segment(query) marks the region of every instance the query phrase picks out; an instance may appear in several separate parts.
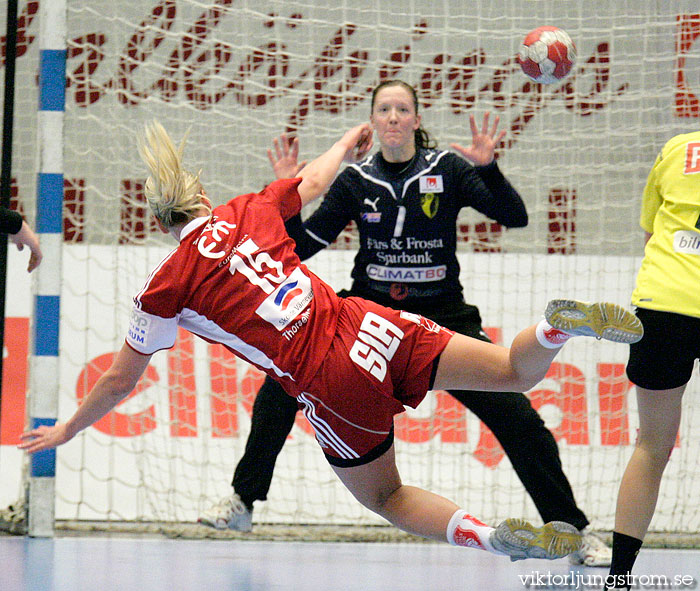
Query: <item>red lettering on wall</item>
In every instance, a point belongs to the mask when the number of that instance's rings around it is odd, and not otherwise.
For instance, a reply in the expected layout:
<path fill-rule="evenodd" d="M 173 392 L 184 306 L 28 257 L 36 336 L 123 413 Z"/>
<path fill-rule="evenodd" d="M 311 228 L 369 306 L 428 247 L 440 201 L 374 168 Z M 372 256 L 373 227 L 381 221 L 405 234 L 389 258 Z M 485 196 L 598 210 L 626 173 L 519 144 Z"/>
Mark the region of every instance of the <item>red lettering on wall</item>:
<path fill-rule="evenodd" d="M 106 86 L 92 83 L 92 76 L 106 55 L 102 48 L 107 43 L 107 36 L 103 33 L 92 33 L 76 38 L 71 42 L 67 49 L 67 60 L 83 57 L 74 70 L 71 76 L 67 78 L 66 87 L 74 87 L 74 101 L 79 105 L 85 105 L 97 102 L 106 91 Z"/>
<path fill-rule="evenodd" d="M 486 64 L 486 54 L 481 48 L 464 57 L 459 65 L 451 67 L 448 72 L 447 80 L 452 83 L 449 91 L 450 105 L 452 112 L 457 115 L 467 112 L 473 107 L 477 100 L 477 96 L 476 92 L 469 92 L 469 87 L 477 72 L 477 68 Z"/>
<path fill-rule="evenodd" d="M 63 240 L 70 243 L 81 243 L 84 239 L 84 234 L 85 216 L 84 212 L 85 194 L 85 179 L 64 179 L 64 186 L 63 227 Z"/>
<path fill-rule="evenodd" d="M 20 198 L 19 193 L 19 189 L 16 177 L 12 177 L 11 181 L 10 194 L 10 209 L 17 212 L 24 217 L 25 215 L 23 204 Z"/>
<path fill-rule="evenodd" d="M 554 363 L 545 377 L 560 382 L 560 391 L 542 390 L 535 390 L 529 394 L 533 407 L 537 410 L 548 403 L 557 406 L 562 413 L 562 419 L 559 425 L 551 430 L 556 440 L 564 439 L 571 445 L 585 445 L 589 444 L 587 405 L 585 395 L 584 378 L 582 372 L 574 366 L 566 364 Z M 501 445 L 491 431 L 484 423 L 480 421 L 480 431 L 479 440 L 473 454 L 475 458 L 486 467 L 493 468 L 497 466 L 505 455 Z"/>
<path fill-rule="evenodd" d="M 221 345 L 209 345 L 210 359 L 210 382 L 212 395 L 210 399 L 212 438 L 235 437 L 238 432 L 238 413 L 236 404 L 238 387 L 237 380 L 236 357 Z"/>
<path fill-rule="evenodd" d="M 17 445 L 19 441 L 19 435 L 24 431 L 26 401 L 28 366 L 29 319 L 7 317 L 5 321 L 2 386 L 2 397 L 0 409 L 0 445 Z"/>
<path fill-rule="evenodd" d="M 436 403 L 435 412 L 428 418 L 413 418 L 404 413 L 397 416 L 394 421 L 395 437 L 400 440 L 415 443 L 426 442 L 439 435 L 442 442 L 449 443 L 463 443 L 467 442 L 466 417 L 466 409 L 446 391 L 435 391 Z"/>
<path fill-rule="evenodd" d="M 601 363 L 597 365 L 599 377 L 598 391 L 600 415 L 601 445 L 629 445 L 629 429 L 627 396 L 633 385 L 627 378 L 624 364 Z"/>
<path fill-rule="evenodd" d="M 158 83 L 165 97 L 171 98 L 178 90 L 178 80 L 182 80 L 185 95 L 192 104 L 203 110 L 208 109 L 223 98 L 226 92 L 219 92 L 214 95 L 204 92 L 205 85 L 209 80 L 220 78 L 220 72 L 231 59 L 232 51 L 230 46 L 217 41 L 213 45 L 213 49 L 207 48 L 201 51 L 202 46 L 224 16 L 224 11 L 221 6 L 230 6 L 234 0 L 217 0 L 214 4 L 219 5 L 208 8 L 186 32 L 182 35 L 180 45 L 172 52 L 163 76 Z"/>
<path fill-rule="evenodd" d="M 135 89 L 134 80 L 135 72 L 159 47 L 172 27 L 176 16 L 176 4 L 174 0 L 166 0 L 155 6 L 152 12 L 139 26 L 129 40 L 125 49 L 120 57 L 116 79 L 110 80 L 109 85 L 117 88 L 119 102 L 126 105 L 134 105 L 139 102 L 135 99 L 146 98 L 149 93 Z M 163 92 L 165 100 L 177 89 L 177 83 L 173 80 L 175 72 L 172 68 L 172 56 L 162 78 L 156 81 L 152 86 L 150 90 L 158 88 Z"/>
<path fill-rule="evenodd" d="M 554 362 L 547 373 L 545 379 L 550 379 L 558 383 L 560 387 L 559 391 L 541 389 L 531 391 L 529 394 L 533 407 L 537 410 L 548 404 L 558 407 L 562 414 L 562 419 L 559 425 L 551 430 L 556 440 L 563 440 L 572 445 L 587 445 L 589 441 L 587 404 L 585 392 L 585 379 L 583 373 L 576 367 L 569 364 Z"/>
<path fill-rule="evenodd" d="M 240 437 L 239 426 L 238 407 L 239 403 L 248 415 L 252 415 L 252 409 L 256 395 L 265 378 L 265 374 L 250 365 L 247 369 L 239 386 L 238 382 L 237 359 L 229 350 L 220 345 L 210 345 L 210 373 L 212 397 L 210 402 L 211 416 L 212 436 L 216 438 Z"/>
<path fill-rule="evenodd" d="M 27 30 L 30 26 L 34 18 L 39 12 L 39 0 L 30 0 L 22 10 L 17 19 L 16 44 L 16 57 L 18 58 L 24 55 L 35 38 L 27 34 Z M 1 65 L 5 64 L 7 40 L 4 34 L 0 39 L 0 51 Z"/>
<path fill-rule="evenodd" d="M 493 78 L 480 92 L 480 96 L 491 88 L 494 93 L 493 100 L 503 101 L 499 110 L 512 109 L 523 104 L 522 112 L 511 120 L 510 132 L 501 143 L 504 148 L 511 148 L 518 140 L 519 136 L 536 114 L 556 98 L 561 98 L 567 110 L 582 117 L 588 116 L 608 106 L 613 101 L 602 98 L 607 95 L 613 98 L 620 96 L 627 91 L 629 84 L 625 83 L 614 89 L 609 89 L 610 73 L 609 43 L 599 43 L 594 53 L 574 72 L 568 76 L 565 82 L 550 92 L 545 92 L 543 86 L 527 80 L 519 90 L 514 93 L 509 103 L 500 92 L 507 75 L 517 72 L 520 76 L 519 67 L 513 60 L 508 62 L 509 68 L 496 71 Z M 583 77 L 593 69 L 594 78 L 589 94 L 579 95 L 575 89 L 576 77 Z"/>
<path fill-rule="evenodd" d="M 93 425 L 95 429 L 107 435 L 118 437 L 131 437 L 145 434 L 156 429 L 156 414 L 154 405 L 149 405 L 145 410 L 130 414 L 122 413 L 114 409 Z M 76 386 L 76 397 L 79 405 L 83 401 L 98 380 L 112 364 L 116 353 L 107 353 L 90 360 L 79 375 Z M 149 365 L 136 387 L 127 397 L 118 403 L 117 407 L 159 381 L 159 376 L 157 370 Z"/>
<path fill-rule="evenodd" d="M 236 357 L 228 350 L 220 345 L 210 345 L 210 373 L 212 397 L 211 402 L 211 414 L 212 436 L 216 438 L 232 438 L 242 436 L 247 438 L 247 433 L 241 433 L 239 427 L 239 405 L 248 416 L 252 416 L 255 399 L 260 388 L 265 378 L 265 373 L 252 366 L 247 366 L 245 373 L 238 385 L 237 362 Z M 301 412 L 296 414 L 295 425 L 311 436 L 315 435 L 313 429 Z M 286 439 L 290 440 L 294 438 L 291 432 Z"/>
<path fill-rule="evenodd" d="M 479 426 L 479 439 L 476 447 L 473 453 L 474 458 L 486 467 L 490 468 L 494 468 L 498 465 L 505 455 L 505 453 L 500 443 L 491 430 L 486 424 L 480 421 Z"/>
<path fill-rule="evenodd" d="M 351 46 L 358 26 L 347 22 L 334 32 L 307 69 L 296 72 L 292 71 L 292 58 L 285 44 L 277 40 L 264 43 L 241 56 L 233 74 L 226 73 L 241 49 L 212 38 L 215 30 L 224 18 L 231 18 L 233 0 L 219 0 L 201 14 L 188 29 L 178 34 L 173 33 L 178 7 L 174 0 L 165 0 L 158 3 L 139 25 L 120 54 L 116 73 L 111 77 L 97 79 L 105 57 L 106 34 L 102 32 L 89 33 L 69 42 L 69 61 L 80 60 L 67 77 L 77 106 L 86 107 L 102 99 L 112 89 L 124 106 L 134 106 L 155 95 L 167 102 L 184 99 L 197 109 L 208 110 L 229 95 L 240 105 L 254 110 L 292 92 L 300 97 L 288 120 L 287 130 L 292 132 L 303 126 L 309 114 L 315 110 L 339 114 L 367 98 L 373 87 L 357 88 L 370 63 L 378 63 L 376 82 L 397 77 L 412 58 L 414 45 L 429 33 L 428 21 L 420 21 L 414 25 L 410 41 L 384 56 L 373 55 L 370 50 Z M 597 45 L 593 54 L 560 86 L 551 90 L 522 78 L 519 67 L 512 57 L 492 69 L 491 77 L 478 89 L 470 88 L 478 69 L 488 66 L 486 53 L 480 47 L 461 57 L 440 53 L 430 58 L 418 79 L 417 92 L 426 109 L 446 97 L 453 112 L 459 114 L 472 107 L 480 99 L 493 102 L 496 111 L 522 109 L 512 115 L 510 132 L 501 148 L 512 146 L 535 115 L 556 98 L 562 99 L 566 108 L 581 117 L 606 107 L 628 89 L 628 83 L 609 90 L 610 72 L 609 44 L 603 41 Z M 155 80 L 137 89 L 135 81 L 149 75 L 140 68 L 168 43 L 174 44 L 167 61 Z M 282 22 L 294 30 L 305 18 L 296 12 L 291 18 L 273 18 L 262 25 L 269 29 Z M 574 82 L 576 77 L 587 75 L 592 71 L 594 80 L 589 94 L 577 95 Z M 516 84 L 507 84 L 511 76 L 518 76 Z"/>
<path fill-rule="evenodd" d="M 626 364 L 599 363 L 597 367 L 599 379 L 598 388 L 601 428 L 601 445 L 629 445 L 628 393 L 633 389 L 633 384 L 626 377 Z M 680 431 L 677 435 L 674 447 L 681 447 Z"/>
<path fill-rule="evenodd" d="M 240 389 L 240 398 L 243 409 L 248 415 L 252 414 L 253 405 L 257 394 L 265 379 L 265 374 L 253 366 L 248 366 L 241 380 Z"/>
<path fill-rule="evenodd" d="M 552 188 L 549 194 L 548 228 L 547 245 L 549 254 L 575 254 L 576 250 L 576 189 Z"/>
<path fill-rule="evenodd" d="M 121 223 L 120 227 L 119 244 L 142 244 L 150 233 L 158 232 L 158 227 L 146 201 L 143 182 L 130 179 L 121 179 L 121 204 L 120 217 Z"/>
<path fill-rule="evenodd" d="M 173 348 L 167 351 L 170 418 L 170 432 L 173 437 L 196 437 L 197 433 L 196 388 L 194 370 L 194 335 L 181 328 L 178 331 L 178 337 Z"/>
<path fill-rule="evenodd" d="M 676 37 L 675 43 L 676 53 L 675 81 L 676 85 L 675 106 L 676 116 L 681 118 L 700 117 L 700 98 L 689 88 L 685 70 L 687 55 L 700 36 L 700 14 L 682 14 L 677 16 Z"/>
<path fill-rule="evenodd" d="M 473 224 L 458 224 L 457 232 L 458 234 L 458 241 L 471 244 L 473 252 L 489 252 L 491 253 L 503 251 L 499 243 L 503 232 L 503 228 L 498 222 L 486 221 Z"/>

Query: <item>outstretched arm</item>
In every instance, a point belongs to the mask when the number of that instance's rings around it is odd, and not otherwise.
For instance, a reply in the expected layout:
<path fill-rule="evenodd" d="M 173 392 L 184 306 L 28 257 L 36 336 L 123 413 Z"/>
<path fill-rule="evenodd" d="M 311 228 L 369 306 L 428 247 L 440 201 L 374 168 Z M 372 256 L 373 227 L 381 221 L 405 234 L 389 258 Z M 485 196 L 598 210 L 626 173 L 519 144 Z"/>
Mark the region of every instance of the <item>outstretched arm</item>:
<path fill-rule="evenodd" d="M 477 126 L 474 115 L 470 113 L 470 124 L 472 135 L 472 144 L 466 147 L 454 143 L 449 145 L 464 158 L 471 161 L 475 166 L 473 170 L 481 182 L 471 186 L 466 193 L 469 197 L 468 205 L 507 228 L 525 227 L 528 223 L 528 214 L 522 198 L 498 168 L 494 151 L 505 135 L 505 130 L 498 132 L 499 119 L 496 115 L 489 129 L 490 114 L 485 112 L 480 130 Z"/>
<path fill-rule="evenodd" d="M 335 177 L 340 166 L 344 161 L 351 162 L 359 161 L 368 153 L 372 146 L 372 132 L 370 124 L 366 123 L 349 130 L 326 152 L 312 161 L 299 172 L 297 176 L 303 179 L 299 185 L 298 190 L 303 205 L 320 196 Z"/>
<path fill-rule="evenodd" d="M 331 201 L 335 202 L 338 198 L 330 199 L 339 180 L 335 178 L 322 202 L 307 222 L 302 221 L 301 212 L 285 222 L 285 227 L 289 235 L 295 242 L 295 251 L 302 261 L 309 258 L 330 244 L 345 227 L 350 219 L 347 213 L 347 209 L 343 207 L 338 208 Z M 277 179 L 295 178 L 307 162 L 298 163 L 299 143 L 298 138 L 291 139 L 284 133 L 274 140 L 274 150 L 267 150 L 269 160 Z M 306 226 L 308 221 L 315 230 L 308 232 Z"/>
<path fill-rule="evenodd" d="M 149 363 L 151 356 L 138 353 L 124 344 L 110 367 L 98 380 L 85 400 L 70 419 L 65 423 L 58 423 L 52 427 L 42 426 L 26 432 L 21 435 L 22 442 L 18 447 L 30 453 L 58 446 L 72 439 L 77 433 L 91 425 L 111 410 L 133 390 Z"/>

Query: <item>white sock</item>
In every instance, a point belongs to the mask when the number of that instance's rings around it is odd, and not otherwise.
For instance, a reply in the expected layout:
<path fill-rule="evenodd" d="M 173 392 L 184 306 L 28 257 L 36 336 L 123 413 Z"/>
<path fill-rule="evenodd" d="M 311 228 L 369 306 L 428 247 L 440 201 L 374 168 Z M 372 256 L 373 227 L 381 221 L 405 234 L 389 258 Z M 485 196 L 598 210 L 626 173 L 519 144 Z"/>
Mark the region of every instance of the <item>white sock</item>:
<path fill-rule="evenodd" d="M 460 509 L 454 513 L 447 527 L 447 540 L 451 545 L 477 548 L 482 549 L 495 554 L 503 554 L 496 550 L 492 545 L 489 538 L 495 528 L 489 526 Z"/>
<path fill-rule="evenodd" d="M 539 343 L 544 347 L 548 349 L 554 349 L 562 347 L 572 336 L 565 332 L 553 327 L 543 318 L 536 326 L 536 337 Z"/>

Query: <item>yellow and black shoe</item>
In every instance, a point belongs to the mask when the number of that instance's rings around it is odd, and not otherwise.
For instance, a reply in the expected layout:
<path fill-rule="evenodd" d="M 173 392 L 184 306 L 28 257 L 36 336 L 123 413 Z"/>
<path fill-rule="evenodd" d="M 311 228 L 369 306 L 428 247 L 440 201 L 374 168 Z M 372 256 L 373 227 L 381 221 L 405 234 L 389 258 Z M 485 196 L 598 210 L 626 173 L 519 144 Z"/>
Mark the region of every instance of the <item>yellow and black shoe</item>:
<path fill-rule="evenodd" d="M 551 326 L 573 336 L 590 336 L 614 342 L 631 344 L 640 340 L 643 335 L 643 328 L 641 322 L 634 314 L 623 307 L 609 302 L 588 303 L 580 301 L 559 299 L 550 301 L 545 311 L 545 317 Z"/>
<path fill-rule="evenodd" d="M 582 536 L 578 529 L 574 526 L 565 522 L 553 521 L 538 527 L 534 526 L 524 519 L 512 518 L 502 522 L 490 535 L 490 542 L 496 550 L 510 556 L 511 561 L 515 561 L 530 558 L 551 560 L 561 558 L 579 550 L 581 545 Z"/>

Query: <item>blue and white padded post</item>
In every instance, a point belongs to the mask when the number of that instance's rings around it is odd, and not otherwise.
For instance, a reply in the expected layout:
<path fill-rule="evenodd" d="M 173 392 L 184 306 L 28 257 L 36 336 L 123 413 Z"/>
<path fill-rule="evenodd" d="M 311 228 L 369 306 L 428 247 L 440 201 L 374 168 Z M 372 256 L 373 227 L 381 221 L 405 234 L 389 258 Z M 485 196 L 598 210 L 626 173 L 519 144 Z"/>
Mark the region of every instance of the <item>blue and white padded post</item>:
<path fill-rule="evenodd" d="M 55 424 L 57 418 L 59 385 L 59 340 L 63 191 L 63 135 L 65 100 L 66 47 L 66 0 L 52 0 L 40 3 L 40 57 L 38 130 L 37 227 L 44 258 L 37 270 L 33 323 L 33 346 L 31 359 L 28 410 L 31 427 Z M 52 537 L 54 531 L 56 450 L 47 450 L 31 455 L 28 494 L 28 535 L 38 537 Z"/>

